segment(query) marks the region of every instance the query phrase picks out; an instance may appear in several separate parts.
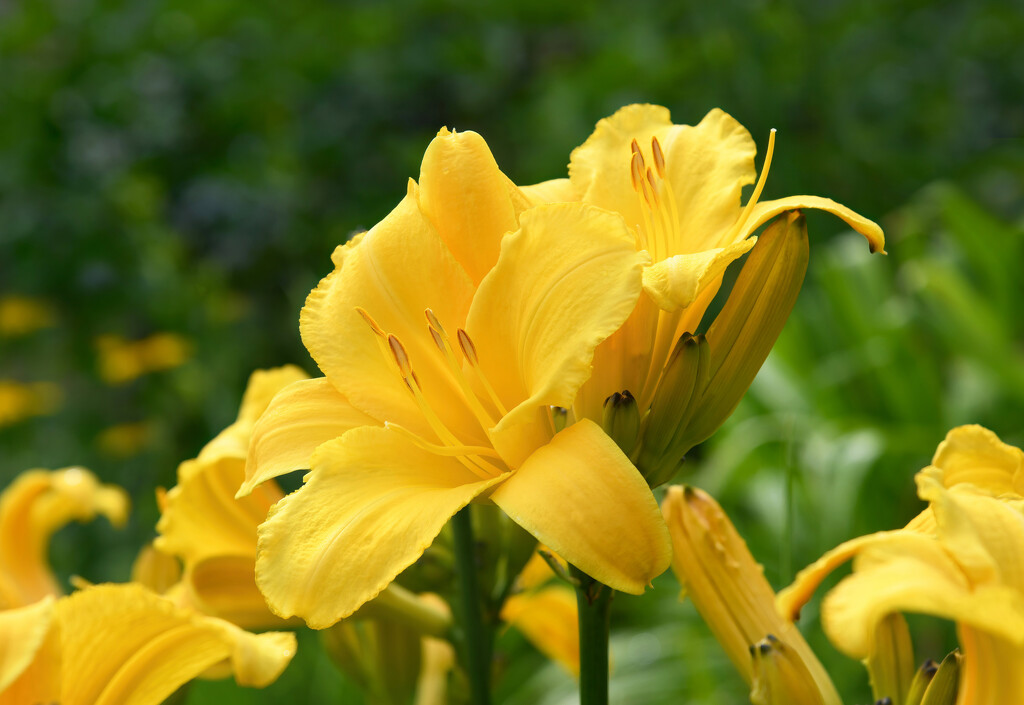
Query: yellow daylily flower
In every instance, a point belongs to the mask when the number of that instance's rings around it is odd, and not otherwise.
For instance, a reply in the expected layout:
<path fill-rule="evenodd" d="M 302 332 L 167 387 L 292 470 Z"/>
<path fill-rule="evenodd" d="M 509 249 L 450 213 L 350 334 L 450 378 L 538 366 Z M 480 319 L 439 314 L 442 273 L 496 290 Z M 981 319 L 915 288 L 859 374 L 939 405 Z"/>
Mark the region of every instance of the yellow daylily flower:
<path fill-rule="evenodd" d="M 303 487 L 277 504 L 260 530 L 257 581 L 273 610 L 282 615 L 299 614 L 315 629 L 333 624 L 373 597 L 421 554 L 453 514 L 473 500 L 493 501 L 518 523 L 586 573 L 616 589 L 636 593 L 667 566 L 670 551 L 666 529 L 646 483 L 619 448 L 591 420 L 581 420 L 556 434 L 549 407 L 567 407 L 588 375 L 594 348 L 626 319 L 639 297 L 645 260 L 620 216 L 583 204 L 555 204 L 524 211 L 528 199 L 501 173 L 480 135 L 442 130 L 424 155 L 419 185 L 411 181 L 405 199 L 376 227 L 334 253 L 335 270 L 309 295 L 299 322 L 303 341 L 326 377 L 293 385 L 280 393 L 254 431 L 245 492 L 267 478 L 298 468 L 312 468 Z"/>
<path fill-rule="evenodd" d="M 827 594 L 821 607 L 824 629 L 838 648 L 851 656 L 863 658 L 868 654 L 871 635 L 878 623 L 893 612 L 914 612 L 935 615 L 956 621 L 962 654 L 957 705 L 984 705 L 1007 702 L 1024 692 L 1024 499 L 1017 492 L 1021 451 L 1001 443 L 995 435 L 978 427 L 962 427 L 951 432 L 937 451 L 933 464 L 916 474 L 919 498 L 929 503 L 928 509 L 904 530 L 881 532 L 846 542 L 800 573 L 792 586 L 779 594 L 779 609 L 786 614 L 796 614 L 822 579 L 844 561 L 853 558 L 853 573 Z"/>
<path fill-rule="evenodd" d="M 12 380 L 0 379 L 0 428 L 17 423 L 30 417 L 47 415 L 54 412 L 59 407 L 62 400 L 61 389 L 55 384 L 48 382 L 40 382 L 24 383 Z"/>
<path fill-rule="evenodd" d="M 129 341 L 114 335 L 104 335 L 96 338 L 96 346 L 99 357 L 99 372 L 102 379 L 109 384 L 114 385 L 124 384 L 149 373 L 178 367 L 185 363 L 191 354 L 192 343 L 182 336 L 171 332 L 163 332 L 135 341 Z"/>
<path fill-rule="evenodd" d="M 279 391 L 290 384 L 308 378 L 302 370 L 293 365 L 257 371 L 250 376 L 237 419 L 202 449 L 196 458 L 183 462 L 178 468 L 178 484 L 161 497 L 161 517 L 157 525 L 158 536 L 152 548 L 141 553 L 137 569 L 140 577 L 146 575 L 145 583 L 156 590 L 170 570 L 166 557 L 173 556 L 182 560 L 184 571 L 180 583 L 164 588 L 180 604 L 189 606 L 203 613 L 220 617 L 245 628 L 267 627 L 282 624 L 268 609 L 256 586 L 257 527 L 264 521 L 269 510 L 284 494 L 274 481 L 264 483 L 248 496 L 236 499 L 235 494 L 245 478 L 245 463 L 253 425 Z"/>
<path fill-rule="evenodd" d="M 841 705 L 841 700 L 828 675 L 792 621 L 782 617 L 775 609 L 775 594 L 749 550 L 720 506 L 705 492 L 692 487 L 670 486 L 661 506 L 672 536 L 674 556 L 671 565 L 683 588 L 683 595 L 689 598 L 751 690 L 751 701 L 757 705 Z"/>
<path fill-rule="evenodd" d="M 56 318 L 55 313 L 50 305 L 44 301 L 38 299 L 16 295 L 0 296 L 0 337 L 7 337 L 12 338 L 22 336 L 54 325 Z"/>
<path fill-rule="evenodd" d="M 50 597 L 23 608 L 0 612 L 0 702 L 16 705 L 56 702 L 66 705 L 157 705 L 190 679 L 216 671 L 234 675 L 239 686 L 264 687 L 276 679 L 294 656 L 296 645 L 294 634 L 274 632 L 254 635 L 226 622 L 183 609 L 139 585 L 93 585 L 56 601 Z"/>
<path fill-rule="evenodd" d="M 606 400 L 628 393 L 642 419 L 652 406 L 680 335 L 694 333 L 720 286 L 725 268 L 755 245 L 754 231 L 777 215 L 800 209 L 819 209 L 835 214 L 867 238 L 872 251 L 883 251 L 884 237 L 879 226 L 832 200 L 813 196 L 793 196 L 771 201 L 759 201 L 771 161 L 774 143 L 774 131 L 759 179 L 745 207 L 741 201 L 741 190 L 755 181 L 755 145 L 748 131 L 726 112 L 712 109 L 696 126 L 672 124 L 668 109 L 652 105 L 629 105 L 600 121 L 587 141 L 571 153 L 568 178 L 522 189 L 532 201 L 582 201 L 623 215 L 639 250 L 649 251 L 652 261 L 643 269 L 643 294 L 625 324 L 596 348 L 591 378 L 581 387 L 574 406 L 576 418 L 604 419 Z M 632 455 L 653 485 L 666 481 L 671 474 L 650 467 L 657 459 Z M 711 346 L 712 360 L 726 351 L 722 341 Z M 753 369 L 760 368 L 777 330 Z M 746 382 L 720 420 L 729 412 L 750 381 Z M 689 448 L 674 451 L 673 466 Z M 637 443 L 635 436 L 626 442 L 627 454 Z M 799 287 L 803 271 L 790 275 Z M 719 378 L 715 385 L 729 385 L 732 381 Z M 686 390 L 671 390 L 674 397 Z"/>
<path fill-rule="evenodd" d="M 49 596 L 61 596 L 63 592 L 49 566 L 48 551 L 51 536 L 70 521 L 89 521 L 101 514 L 116 526 L 122 526 L 127 518 L 129 501 L 125 492 L 118 487 L 102 484 L 87 470 L 75 467 L 57 471 L 33 470 L 22 473 L 0 496 L 0 609 L 9 609 L 29 605 Z"/>

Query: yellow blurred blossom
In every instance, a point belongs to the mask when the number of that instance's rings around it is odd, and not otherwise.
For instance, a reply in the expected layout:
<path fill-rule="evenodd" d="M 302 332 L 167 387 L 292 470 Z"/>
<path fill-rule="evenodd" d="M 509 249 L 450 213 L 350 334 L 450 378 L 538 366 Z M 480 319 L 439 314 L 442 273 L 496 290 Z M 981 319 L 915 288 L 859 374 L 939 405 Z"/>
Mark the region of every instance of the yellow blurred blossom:
<path fill-rule="evenodd" d="M 96 343 L 100 376 L 106 382 L 113 385 L 124 384 L 148 373 L 175 368 L 185 363 L 191 354 L 192 344 L 184 337 L 175 333 L 164 332 L 155 334 L 140 340 L 130 341 L 115 335 L 104 335 L 97 338 Z"/>
<path fill-rule="evenodd" d="M 23 383 L 12 380 L 0 379 L 0 428 L 17 423 L 30 417 L 46 415 L 52 413 L 58 409 L 62 400 L 62 393 L 59 387 L 55 384 L 48 382 Z"/>
<path fill-rule="evenodd" d="M 99 515 L 105 516 L 116 526 L 122 526 L 127 518 L 129 502 L 126 493 L 119 487 L 101 484 L 91 472 L 81 468 L 70 468 L 57 471 L 33 470 L 22 473 L 0 496 L 0 610 L 28 605 L 47 596 L 58 596 L 63 594 L 49 565 L 48 550 L 51 536 L 70 521 L 88 521 Z"/>
<path fill-rule="evenodd" d="M 56 318 L 55 313 L 50 305 L 42 300 L 16 295 L 0 296 L 0 337 L 12 338 L 22 336 L 54 325 Z"/>
<path fill-rule="evenodd" d="M 128 458 L 136 455 L 152 441 L 154 429 L 152 424 L 148 422 L 137 422 L 120 424 L 109 427 L 100 432 L 96 439 L 97 446 L 106 455 L 117 458 Z"/>

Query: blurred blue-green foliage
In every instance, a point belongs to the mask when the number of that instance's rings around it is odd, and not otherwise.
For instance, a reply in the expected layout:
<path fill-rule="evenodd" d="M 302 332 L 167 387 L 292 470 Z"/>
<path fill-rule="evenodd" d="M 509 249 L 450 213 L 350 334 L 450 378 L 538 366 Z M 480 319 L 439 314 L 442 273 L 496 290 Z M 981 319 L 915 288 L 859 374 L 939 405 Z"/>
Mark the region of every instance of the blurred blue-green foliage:
<path fill-rule="evenodd" d="M 806 192 L 833 197 L 884 224 L 889 257 L 869 257 L 861 239 L 839 234 L 838 222 L 811 214 L 812 263 L 801 299 L 772 357 L 732 421 L 689 461 L 692 481 L 719 495 L 777 586 L 824 550 L 856 533 L 899 525 L 918 510 L 911 479 L 951 425 L 980 421 L 1016 444 L 1024 441 L 1024 368 L 1021 266 L 1024 243 L 1024 13 L 1014 0 L 971 3 L 863 0 L 583 3 L 464 1 L 242 3 L 237 0 L 24 0 L 0 6 L 0 294 L 38 297 L 55 308 L 55 326 L 0 342 L 0 379 L 56 382 L 64 392 L 58 412 L 0 428 L 0 479 L 4 485 L 21 469 L 82 464 L 130 490 L 137 505 L 128 531 L 116 532 L 102 524 L 70 527 L 58 537 L 53 556 L 61 571 L 99 580 L 125 579 L 134 551 L 154 533 L 153 487 L 173 485 L 175 468 L 233 418 L 244 381 L 252 369 L 294 361 L 316 372 L 298 337 L 297 314 L 305 295 L 330 268 L 328 253 L 350 233 L 375 223 L 398 201 L 428 141 L 441 125 L 484 133 L 504 171 L 521 184 L 563 175 L 569 152 L 589 134 L 595 121 L 631 101 L 667 104 L 678 122 L 694 122 L 715 105 L 734 114 L 763 146 L 770 127 L 781 131 L 766 198 Z M 621 598 L 617 612 L 616 702 L 743 702 L 742 690 L 667 576 L 650 599 Z M 112 386 L 100 377 L 97 336 L 111 334 L 135 340 L 159 332 L 175 332 L 192 342 L 187 364 Z M 196 685 L 188 702 L 348 701 L 315 649 L 306 649 L 284 680 L 263 693 L 237 692 L 227 684 Z M 572 686 L 512 635 L 504 638 L 515 659 L 501 690 L 503 702 L 572 702 Z M 828 651 L 827 661 L 853 699 L 868 699 L 859 667 Z M 110 427 L 142 423 L 136 444 L 102 443 Z"/>

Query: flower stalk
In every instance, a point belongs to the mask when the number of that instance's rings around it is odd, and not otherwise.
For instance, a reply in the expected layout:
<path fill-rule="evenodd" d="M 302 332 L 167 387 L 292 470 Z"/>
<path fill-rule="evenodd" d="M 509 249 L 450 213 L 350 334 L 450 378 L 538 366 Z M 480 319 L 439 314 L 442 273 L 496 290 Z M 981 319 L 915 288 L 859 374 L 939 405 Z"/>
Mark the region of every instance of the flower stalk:
<path fill-rule="evenodd" d="M 608 653 L 610 624 L 610 609 L 614 593 L 612 589 L 596 580 L 574 566 L 570 566 L 570 573 L 575 580 L 579 626 L 580 667 L 579 686 L 581 705 L 607 705 L 609 701 L 608 695 L 609 663 Z"/>
<path fill-rule="evenodd" d="M 480 598 L 481 594 L 476 569 L 475 545 L 470 509 L 467 505 L 453 516 L 451 522 L 459 592 L 458 601 L 459 632 L 461 636 L 461 659 L 470 685 L 470 702 L 474 705 L 490 705 L 490 669 L 493 637 L 489 626 L 485 621 Z"/>

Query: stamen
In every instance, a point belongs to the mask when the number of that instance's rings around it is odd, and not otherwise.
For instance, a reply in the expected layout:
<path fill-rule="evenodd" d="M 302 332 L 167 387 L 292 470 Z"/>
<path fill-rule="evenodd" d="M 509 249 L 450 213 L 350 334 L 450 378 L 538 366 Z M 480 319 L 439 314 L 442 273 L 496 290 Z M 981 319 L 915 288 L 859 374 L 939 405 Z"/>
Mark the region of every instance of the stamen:
<path fill-rule="evenodd" d="M 474 344 L 466 332 L 461 328 L 457 330 L 457 336 L 461 350 L 471 365 L 475 367 L 479 364 L 479 360 L 476 349 Z"/>
<path fill-rule="evenodd" d="M 408 356 L 404 347 L 395 335 L 388 335 L 387 338 L 389 347 L 403 377 L 407 380 L 413 376 L 410 362 Z"/>
<path fill-rule="evenodd" d="M 641 150 L 640 151 L 639 145 L 635 137 L 631 142 L 631 154 L 639 154 Z"/>
<path fill-rule="evenodd" d="M 637 151 L 632 153 L 630 168 L 631 183 L 635 191 L 640 192 L 643 169 L 643 159 L 641 154 Z"/>
<path fill-rule="evenodd" d="M 475 346 L 468 334 L 461 328 L 456 331 L 460 346 L 467 360 L 476 372 L 478 379 L 485 390 L 490 400 L 498 410 L 501 416 L 505 416 L 508 412 L 479 366 L 479 360 Z"/>
<path fill-rule="evenodd" d="M 435 455 L 448 456 L 464 456 L 473 455 L 491 457 L 500 460 L 500 456 L 493 448 L 482 446 L 448 445 L 440 445 L 431 443 L 420 436 L 400 425 L 392 422 L 385 422 L 384 427 L 400 433 L 418 447 Z"/>
<path fill-rule="evenodd" d="M 753 192 L 745 207 L 736 223 L 730 231 L 726 239 L 721 242 L 726 243 L 731 243 L 734 239 L 736 235 L 745 225 L 754 207 L 757 203 L 766 182 L 766 179 L 771 165 L 774 149 L 776 133 L 776 129 L 772 128 L 764 162 L 760 175 Z"/>
<path fill-rule="evenodd" d="M 650 167 L 646 168 L 646 177 L 650 187 L 651 192 L 653 196 L 656 208 L 660 204 L 660 200 L 658 197 L 658 192 L 657 185 L 655 181 L 653 173 Z"/>
<path fill-rule="evenodd" d="M 446 332 L 440 321 L 431 309 L 427 308 L 424 312 L 429 325 L 432 328 L 439 332 L 442 336 L 447 337 Z"/>
<path fill-rule="evenodd" d="M 653 158 L 658 175 L 664 180 L 666 177 L 666 166 L 664 154 L 659 141 L 656 136 L 652 136 L 652 150 Z"/>
<path fill-rule="evenodd" d="M 355 309 L 359 314 L 367 323 L 373 332 L 378 336 L 386 339 L 387 335 L 383 330 L 370 315 L 369 313 L 362 308 L 357 306 Z"/>

